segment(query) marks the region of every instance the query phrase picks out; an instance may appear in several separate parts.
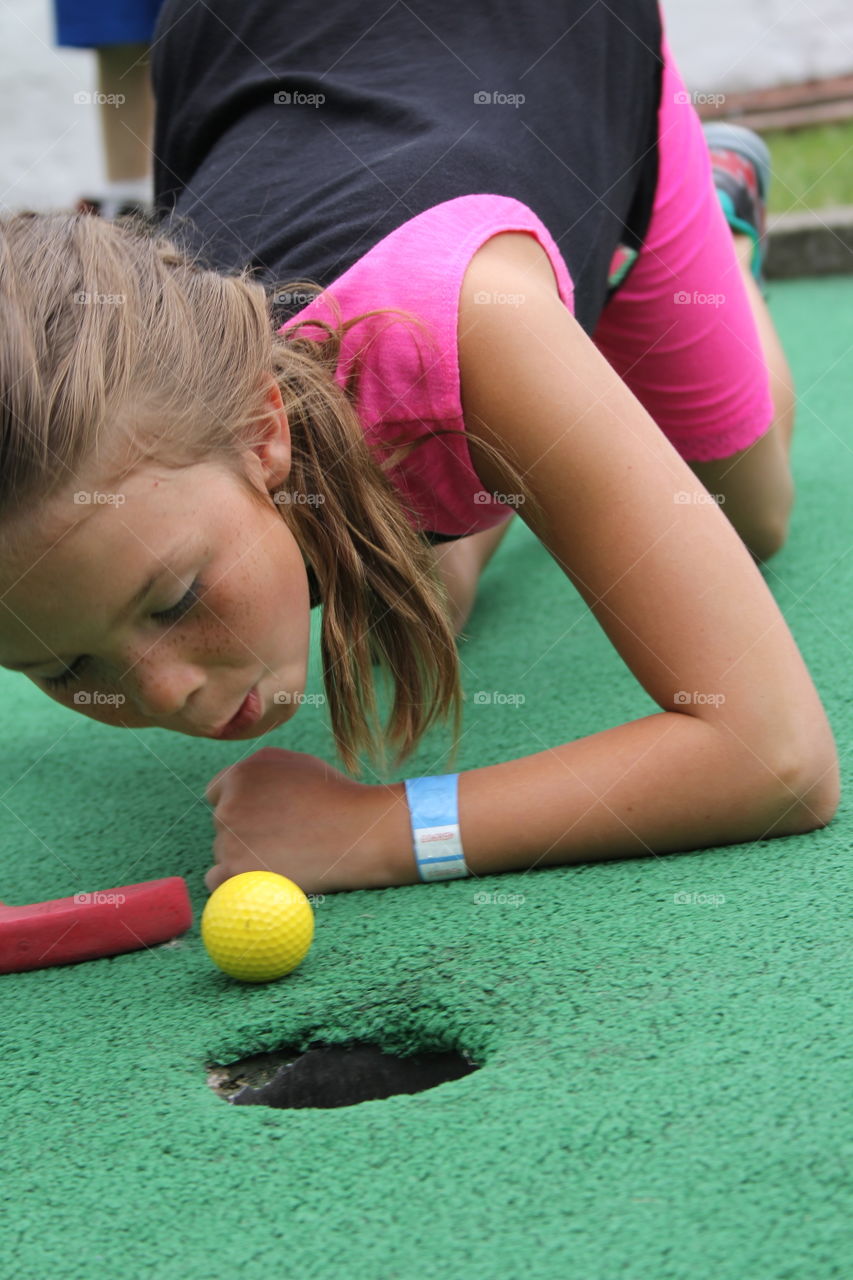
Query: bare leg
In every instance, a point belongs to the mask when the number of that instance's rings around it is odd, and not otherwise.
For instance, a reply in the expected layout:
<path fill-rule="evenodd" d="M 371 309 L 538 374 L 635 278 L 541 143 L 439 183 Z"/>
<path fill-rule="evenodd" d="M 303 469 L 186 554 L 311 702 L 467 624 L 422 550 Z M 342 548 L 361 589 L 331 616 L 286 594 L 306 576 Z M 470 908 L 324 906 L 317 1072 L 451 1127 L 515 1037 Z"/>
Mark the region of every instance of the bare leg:
<path fill-rule="evenodd" d="M 756 559 L 762 561 L 775 554 L 785 542 L 795 495 L 790 466 L 790 449 L 796 404 L 793 377 L 769 312 L 749 267 L 752 244 L 747 236 L 735 234 L 733 239 L 740 270 L 751 305 L 769 376 L 774 415 L 770 428 L 752 445 L 724 458 L 705 462 L 690 462 L 691 468 L 710 493 L 721 496 L 724 512 Z"/>
<path fill-rule="evenodd" d="M 121 95 L 125 99 L 118 104 L 103 101 L 99 107 L 107 178 L 111 183 L 148 177 L 151 167 L 151 148 L 154 108 L 154 100 L 150 77 L 146 42 L 102 47 L 96 50 L 100 93 L 107 95 Z"/>
<path fill-rule="evenodd" d="M 793 430 L 796 400 L 792 374 L 771 316 L 749 266 L 752 250 L 752 243 L 748 236 L 734 233 L 733 239 L 742 274 L 748 293 L 770 375 L 771 393 L 776 411 L 774 421 L 778 426 L 788 454 Z"/>
<path fill-rule="evenodd" d="M 511 512 L 509 517 L 501 524 L 494 528 L 459 539 L 453 542 L 435 545 L 432 549 L 442 578 L 447 588 L 452 610 L 454 630 L 458 635 L 469 617 L 475 601 L 480 574 L 494 553 L 513 521 Z"/>

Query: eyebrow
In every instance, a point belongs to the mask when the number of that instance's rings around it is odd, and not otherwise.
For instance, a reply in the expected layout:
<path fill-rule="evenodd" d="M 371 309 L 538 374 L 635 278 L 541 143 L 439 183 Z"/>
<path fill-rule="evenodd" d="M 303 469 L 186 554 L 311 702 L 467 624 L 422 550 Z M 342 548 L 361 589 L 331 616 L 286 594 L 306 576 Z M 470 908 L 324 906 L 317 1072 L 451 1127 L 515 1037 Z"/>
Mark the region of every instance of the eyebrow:
<path fill-rule="evenodd" d="M 168 569 L 165 556 L 159 567 L 151 575 L 128 603 L 121 616 L 132 611 L 146 599 L 158 581 Z M 64 661 L 52 656 L 48 656 L 41 660 L 28 662 L 8 662 L 0 663 L 0 667 L 16 671 L 24 671 L 47 665 L 55 661 Z M 173 549 L 168 553 L 170 558 L 185 548 L 183 543 L 181 546 Z"/>

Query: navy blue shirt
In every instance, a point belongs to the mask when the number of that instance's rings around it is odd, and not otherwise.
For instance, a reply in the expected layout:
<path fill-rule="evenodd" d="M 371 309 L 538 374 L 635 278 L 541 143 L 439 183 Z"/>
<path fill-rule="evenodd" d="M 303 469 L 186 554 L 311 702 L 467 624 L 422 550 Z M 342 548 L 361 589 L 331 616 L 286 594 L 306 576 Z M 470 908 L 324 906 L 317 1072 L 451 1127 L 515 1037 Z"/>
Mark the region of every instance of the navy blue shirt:
<path fill-rule="evenodd" d="M 219 271 L 250 266 L 267 288 L 290 281 L 311 280 L 325 288 L 399 225 L 443 200 L 475 193 L 505 194 L 526 203 L 545 224 L 563 255 L 574 285 L 574 315 L 590 335 L 614 286 L 608 276 L 616 247 L 639 248 L 651 217 L 657 177 L 657 114 L 662 77 L 661 24 L 656 0 L 406 0 L 204 0 L 164 0 L 153 39 L 151 67 L 156 102 L 154 179 L 156 212 L 164 227 Z M 278 325 L 306 305 L 304 299 L 273 308 Z"/>

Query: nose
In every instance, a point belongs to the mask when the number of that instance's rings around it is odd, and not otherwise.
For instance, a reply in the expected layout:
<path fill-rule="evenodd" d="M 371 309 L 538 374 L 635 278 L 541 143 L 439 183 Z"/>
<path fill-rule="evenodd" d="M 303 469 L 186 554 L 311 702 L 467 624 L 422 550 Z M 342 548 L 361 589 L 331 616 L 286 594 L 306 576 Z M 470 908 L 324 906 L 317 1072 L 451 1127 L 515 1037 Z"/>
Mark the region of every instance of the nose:
<path fill-rule="evenodd" d="M 204 683 L 204 676 L 199 666 L 176 657 L 161 654 L 157 656 L 140 657 L 128 667 L 120 683 L 122 688 L 139 714 L 148 719 L 159 721 L 180 720 L 185 707 L 192 696 Z"/>

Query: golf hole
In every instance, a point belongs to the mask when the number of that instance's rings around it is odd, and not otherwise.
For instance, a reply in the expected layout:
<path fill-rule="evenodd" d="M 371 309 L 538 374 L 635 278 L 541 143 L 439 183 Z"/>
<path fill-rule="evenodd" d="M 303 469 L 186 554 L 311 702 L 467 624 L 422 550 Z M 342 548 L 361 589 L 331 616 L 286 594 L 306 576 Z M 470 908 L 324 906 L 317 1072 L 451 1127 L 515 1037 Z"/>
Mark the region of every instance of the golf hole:
<path fill-rule="evenodd" d="M 464 1076 L 478 1069 L 478 1065 L 458 1051 L 425 1052 L 400 1057 L 371 1044 L 351 1042 L 343 1045 L 311 1045 L 306 1050 L 282 1049 L 245 1058 L 226 1065 L 209 1065 L 207 1082 L 217 1095 L 236 1105 L 259 1105 L 282 1109 L 343 1107 L 397 1095 L 418 1093 Z"/>

